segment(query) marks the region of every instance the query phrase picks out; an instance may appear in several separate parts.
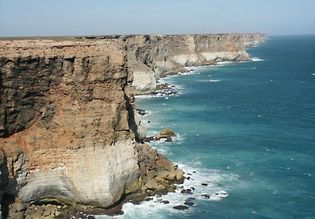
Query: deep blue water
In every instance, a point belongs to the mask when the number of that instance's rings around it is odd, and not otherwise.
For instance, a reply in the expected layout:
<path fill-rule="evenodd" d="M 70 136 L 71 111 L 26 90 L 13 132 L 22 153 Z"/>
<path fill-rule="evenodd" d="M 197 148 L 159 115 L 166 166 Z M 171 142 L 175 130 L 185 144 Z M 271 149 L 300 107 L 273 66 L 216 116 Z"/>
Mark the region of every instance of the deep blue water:
<path fill-rule="evenodd" d="M 166 78 L 167 82 L 179 85 L 182 93 L 175 97 L 163 98 L 142 98 L 137 100 L 137 106 L 151 112 L 143 119 L 148 120 L 148 134 L 155 133 L 165 127 L 170 127 L 180 135 L 173 143 L 156 143 L 155 147 L 175 162 L 181 164 L 186 172 L 196 170 L 192 177 L 195 182 L 191 182 L 196 188 L 197 205 L 184 212 L 173 210 L 172 206 L 182 203 L 184 199 L 177 196 L 165 197 L 173 200 L 168 207 L 158 208 L 159 204 L 148 204 L 141 207 L 127 206 L 125 218 L 188 218 L 269 218 L 290 219 L 315 218 L 315 36 L 288 36 L 284 37 L 272 37 L 260 46 L 248 49 L 249 55 L 263 60 L 241 63 L 234 63 L 198 69 L 192 74 Z M 211 201 L 200 198 L 200 194 L 213 192 L 224 189 L 230 195 L 220 201 Z M 210 183 L 208 187 L 197 186 L 202 182 Z"/>

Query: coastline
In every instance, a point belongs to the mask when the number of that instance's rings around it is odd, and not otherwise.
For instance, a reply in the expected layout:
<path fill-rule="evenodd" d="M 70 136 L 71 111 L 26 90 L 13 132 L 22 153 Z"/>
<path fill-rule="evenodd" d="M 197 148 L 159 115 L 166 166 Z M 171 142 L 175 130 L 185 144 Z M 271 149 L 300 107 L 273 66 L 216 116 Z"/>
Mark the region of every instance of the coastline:
<path fill-rule="evenodd" d="M 211 170 L 200 168 L 198 163 L 192 166 L 181 163 L 176 163 L 185 173 L 185 180 L 183 184 L 178 185 L 175 191 L 161 196 L 160 195 L 154 196 L 150 199 L 145 200 L 139 205 L 134 205 L 131 203 L 126 203 L 122 210 L 129 215 L 136 214 L 137 211 L 147 211 L 151 212 L 152 216 L 159 212 L 169 212 L 186 215 L 196 206 L 198 202 L 205 200 L 212 201 L 221 201 L 223 198 L 213 196 L 218 191 L 228 194 L 219 182 L 225 180 L 231 180 L 231 178 L 237 179 L 238 175 L 231 175 L 215 170 Z M 142 123 L 149 125 L 147 130 L 150 134 L 149 138 L 158 134 L 160 129 L 166 127 L 160 122 L 158 110 L 153 112 L 149 111 L 142 105 L 140 110 L 144 110 L 146 114 L 142 116 Z M 163 139 L 159 140 L 154 140 L 150 141 L 150 145 L 164 155 L 170 156 L 168 147 L 172 147 Z M 164 99 L 168 97 L 171 98 L 177 98 L 183 94 L 179 92 L 171 96 L 155 94 L 142 95 L 135 97 L 147 101 L 144 99 L 159 98 Z M 185 136 L 182 136 L 181 133 L 176 133 L 178 136 L 172 139 L 172 144 L 180 144 L 180 142 L 185 140 Z M 201 66 L 192 71 L 187 71 L 189 76 L 190 75 L 198 74 L 198 69 L 207 68 L 215 66 L 221 67 L 218 65 L 210 65 L 208 66 Z M 161 82 L 163 83 L 167 82 L 167 79 L 175 77 L 181 77 L 182 75 L 178 74 L 172 75 L 161 78 L 166 80 Z M 185 206 L 180 210 L 176 210 L 175 206 Z M 149 210 L 153 205 L 155 210 Z M 178 85 L 169 83 L 169 85 L 177 86 Z M 155 118 L 152 118 L 152 114 L 154 114 Z M 108 217 L 99 217 L 103 219 Z M 172 156 L 176 156 L 176 154 L 172 154 Z M 155 131 L 151 132 L 153 128 Z M 157 126 L 151 127 L 156 124 Z"/>
<path fill-rule="evenodd" d="M 60 209 L 66 214 L 76 214 L 87 217 L 87 213 L 113 213 L 121 212 L 121 205 L 124 200 L 143 200 L 147 196 L 176 191 L 175 184 L 183 182 L 184 176 L 182 171 L 170 161 L 145 144 L 141 144 L 141 139 L 145 136 L 141 131 L 141 120 L 130 121 L 134 116 L 134 102 L 131 85 L 132 80 L 142 68 L 140 76 L 147 73 L 153 80 L 171 75 L 177 75 L 175 69 L 191 71 L 181 65 L 203 66 L 227 59 L 235 60 L 248 58 L 243 51 L 242 41 L 233 41 L 240 40 L 241 35 L 189 35 L 187 36 L 167 36 L 166 38 L 153 36 L 148 42 L 146 36 L 136 36 L 132 38 L 125 37 L 104 42 L 92 41 L 57 42 L 51 41 L 19 41 L 14 46 L 15 41 L 4 41 L 2 50 L 8 54 L 2 58 L 2 70 L 10 74 L 13 68 L 8 65 L 6 59 L 13 60 L 13 65 L 25 65 L 26 70 L 32 70 L 36 66 L 40 66 L 36 71 L 47 73 L 53 71 L 60 73 L 64 80 L 60 82 L 57 75 L 50 75 L 55 84 L 40 93 L 43 101 L 50 101 L 51 105 L 49 109 L 43 108 L 40 113 L 23 118 L 21 128 L 16 128 L 14 123 L 9 124 L 14 129 L 1 129 L 4 142 L 4 155 L 13 163 L 8 166 L 11 180 L 17 178 L 21 183 L 19 190 L 10 196 L 16 198 L 15 206 L 11 208 L 15 216 L 26 213 L 33 215 L 41 214 L 41 211 L 48 210 L 47 216 L 60 216 Z M 91 153 L 90 161 L 93 156 L 105 155 L 105 159 L 100 157 L 92 164 L 100 167 L 108 163 L 107 159 L 116 159 L 128 147 L 128 153 L 125 159 L 130 162 L 123 173 L 113 164 L 121 164 L 121 160 L 109 160 L 114 166 L 108 166 L 116 171 L 118 179 L 112 177 L 110 183 L 117 183 L 117 191 L 110 190 L 109 199 L 97 193 L 92 188 L 86 188 L 83 182 L 77 180 L 82 173 L 72 167 L 72 163 L 79 163 L 84 168 L 84 163 L 79 158 L 82 153 Z M 198 55 L 176 55 L 179 51 L 173 51 L 171 46 L 168 53 L 174 53 L 174 56 L 152 56 L 151 52 L 156 48 L 145 48 L 154 40 L 179 43 L 183 38 L 189 42 L 193 39 L 194 43 L 188 45 L 196 45 L 197 40 L 212 40 L 218 36 L 227 38 L 220 43 L 225 46 L 237 45 L 232 57 L 230 52 Z M 107 135 L 97 132 L 100 136 L 91 140 L 87 131 L 95 131 L 91 129 L 79 129 L 66 135 L 73 136 L 68 144 L 66 139 L 60 138 L 62 129 L 72 131 L 72 122 L 68 119 L 75 114 L 85 122 L 91 122 L 82 116 L 82 108 L 93 116 L 99 113 L 98 109 L 85 108 L 91 103 L 97 106 L 101 103 L 110 106 L 119 106 L 113 112 L 114 128 L 110 122 L 101 124 L 102 128 L 111 130 Z M 43 147 L 43 140 L 33 143 L 29 133 L 39 134 L 43 136 L 50 136 L 54 133 L 52 145 L 60 145 L 55 153 L 49 144 Z M 51 193 L 50 186 L 54 187 L 59 179 L 65 190 L 71 195 L 63 194 L 56 195 Z M 68 182 L 64 182 L 64 168 L 69 172 L 74 171 L 66 179 L 74 182 L 82 191 L 74 196 L 75 188 L 69 187 Z M 96 183 L 103 183 L 106 192 L 108 182 L 101 179 L 108 177 L 106 171 L 100 175 L 88 176 Z M 43 180 L 45 188 L 40 194 L 31 192 L 37 189 L 37 180 Z M 99 59 L 104 59 L 97 53 L 103 50 L 109 55 L 104 66 Z M 170 69 L 155 69 L 159 59 L 165 60 L 162 67 L 173 65 Z M 81 192 L 92 195 L 92 200 L 86 200 L 81 196 Z M 142 47 L 141 40 L 145 40 L 143 55 L 136 52 Z M 64 90 L 62 95 L 58 97 L 56 90 L 60 85 Z M 36 75 L 27 73 L 24 77 L 31 77 L 31 81 L 36 81 Z M 68 103 L 79 104 L 79 108 L 69 109 Z M 38 87 L 21 86 L 20 89 L 28 89 L 26 93 Z M 6 201 L 6 193 L 11 195 L 11 191 L 3 190 L 1 195 Z M 56 181 L 46 181 L 48 172 Z M 100 144 L 100 153 L 95 152 L 95 144 Z M 22 204 L 22 211 L 16 210 L 22 202 L 31 203 L 26 205 Z M 63 156 L 71 153 L 70 159 L 65 162 Z M 104 82 L 102 69 L 108 74 Z M 140 140 L 136 142 L 130 141 L 134 136 Z M 35 116 L 36 126 L 29 122 L 33 120 Z M 56 159 L 53 163 L 49 162 L 49 157 Z M 79 74 L 77 78 L 70 76 L 74 73 Z M 35 158 L 43 156 L 49 156 L 40 160 Z M 9 77 L 4 81 L 18 79 Z M 11 181 L 5 187 L 13 186 Z M 19 167 L 14 167 L 15 162 L 19 163 Z M 150 68 L 156 70 L 159 74 L 154 73 Z M 222 57 L 211 60 L 218 55 Z M 21 71 L 17 68 L 15 75 Z M 87 73 L 91 76 L 81 77 Z M 98 141 L 105 138 L 107 142 Z M 111 84 L 106 85 L 108 78 Z M 15 172 L 21 169 L 26 172 Z M 125 44 L 126 39 L 132 41 Z M 109 97 L 101 94 L 109 93 Z M 19 53 L 21 47 L 24 53 Z M 127 177 L 120 174 L 127 173 Z M 190 59 L 197 56 L 199 59 Z M 90 175 L 89 171 L 83 174 Z M 38 208 L 42 210 L 33 212 Z M 228 54 L 226 58 L 221 56 Z M 30 96 L 32 102 L 34 97 Z M 30 176 L 26 178 L 23 174 Z M 124 56 L 128 57 L 127 62 Z M 146 56 L 147 51 L 150 55 Z"/>
<path fill-rule="evenodd" d="M 155 132 L 165 125 L 185 135 L 184 143 L 179 145 L 173 143 L 155 146 L 177 163 L 179 161 L 194 166 L 196 161 L 200 161 L 200 167 L 222 170 L 226 173 L 234 173 L 240 177 L 229 184 L 221 183 L 224 189 L 229 193 L 230 197 L 219 203 L 210 203 L 206 201 L 197 202 L 200 207 L 193 208 L 185 213 L 179 212 L 176 218 L 182 218 L 184 214 L 202 218 L 211 217 L 215 218 L 216 212 L 220 214 L 218 218 L 230 217 L 236 215 L 243 217 L 276 217 L 285 218 L 295 215 L 308 216 L 312 215 L 312 201 L 315 193 L 309 180 L 314 179 L 312 171 L 314 166 L 309 162 L 312 155 L 311 149 L 313 145 L 308 139 L 313 139 L 312 131 L 312 122 L 307 119 L 312 113 L 311 108 L 304 107 L 314 105 L 307 101 L 312 95 L 309 91 L 313 90 L 313 74 L 312 56 L 308 56 L 312 50 L 308 48 L 295 62 L 295 51 L 300 51 L 301 45 L 310 45 L 314 40 L 305 39 L 304 43 L 300 43 L 299 39 L 283 39 L 271 40 L 261 48 L 249 50 L 252 56 L 263 58 L 265 62 L 256 58 L 250 63 L 227 66 L 214 71 L 210 70 L 201 77 L 197 76 L 179 77 L 169 80 L 187 87 L 187 101 L 184 97 L 164 99 L 165 98 L 151 98 L 141 107 L 148 110 L 150 114 L 145 118 L 151 121 L 150 125 Z M 191 121 L 196 120 L 199 128 L 204 130 L 202 123 L 204 117 L 208 122 L 207 131 L 190 131 L 189 126 L 182 128 L 184 123 L 192 123 L 191 130 L 196 128 Z M 221 79 L 221 83 L 213 84 L 200 80 L 194 92 L 194 84 L 188 81 L 206 79 L 210 75 L 215 79 Z M 203 103 L 205 99 L 209 100 L 204 104 L 210 108 L 184 109 L 185 105 Z M 285 52 L 277 53 L 281 45 L 296 45 L 288 51 L 288 60 Z M 166 217 L 172 217 L 172 210 L 168 211 L 157 211 Z M 292 203 L 292 197 L 305 200 L 302 204 L 298 202 Z M 280 199 L 284 201 L 281 211 L 276 206 Z M 293 189 L 297 186 L 305 187 L 305 193 Z M 299 112 L 290 106 L 298 101 Z M 297 100 L 304 93 L 305 97 L 302 102 Z M 192 112 L 180 114 L 181 109 Z M 197 155 L 183 155 L 191 151 Z M 293 87 L 300 88 L 299 92 L 292 90 Z M 298 113 L 305 111 L 305 115 L 300 117 Z M 186 119 L 189 114 L 193 116 L 191 120 Z M 299 146 L 302 142 L 306 144 L 304 148 Z M 194 115 L 201 111 L 206 111 L 200 115 Z M 297 129 L 298 124 L 306 126 Z M 282 68 L 283 63 L 287 63 L 287 67 Z M 291 138 L 293 134 L 297 133 L 297 137 Z M 155 120 L 160 120 L 157 127 Z M 308 213 L 302 210 L 308 208 Z M 297 68 L 293 73 L 292 67 Z M 282 91 L 278 95 L 275 91 Z M 291 95 L 296 98 L 290 100 Z M 201 98 L 194 102 L 194 98 Z M 143 106 L 152 104 L 147 108 Z M 155 111 L 161 111 L 160 115 Z M 208 131 L 209 137 L 205 137 Z M 307 166 L 309 171 L 303 168 Z"/>
<path fill-rule="evenodd" d="M 237 179 L 238 175 L 227 175 L 213 170 L 201 169 L 197 166 L 193 167 L 178 163 L 177 164 L 185 173 L 185 179 L 184 183 L 178 186 L 175 192 L 160 196 L 154 196 L 149 200 L 145 200 L 139 207 L 128 204 L 124 211 L 129 211 L 133 212 L 132 208 L 144 210 L 150 205 L 154 205 L 157 209 L 178 212 L 178 210 L 175 210 L 171 207 L 185 205 L 189 208 L 192 208 L 196 205 L 194 201 L 207 200 L 208 195 L 210 201 L 217 201 L 223 199 L 211 196 L 218 191 L 226 192 L 228 197 L 228 193 L 216 182 L 221 178 L 233 178 Z M 166 85 L 163 90 L 157 90 L 150 94 L 136 95 L 136 101 L 154 98 L 163 98 L 161 99 L 176 98 L 182 95 L 181 91 L 185 88 L 178 88 L 182 85 L 174 84 L 168 80 L 175 77 L 179 77 L 187 75 L 191 75 L 200 74 L 199 70 L 206 69 L 213 67 L 219 67 L 231 64 L 238 64 L 248 62 L 257 62 L 264 61 L 263 59 L 256 57 L 249 57 L 249 59 L 245 61 L 224 61 L 213 64 L 190 67 L 185 68 L 186 71 L 181 71 L 175 74 L 165 75 L 158 80 L 157 85 Z M 157 131 L 153 132 L 149 130 L 153 128 L 153 129 L 164 128 L 163 124 L 159 123 L 158 127 L 152 127 L 152 121 L 155 125 L 156 120 L 160 120 L 156 117 L 149 120 L 146 118 L 152 116 L 152 111 L 147 111 L 145 107 L 141 106 L 142 115 L 141 116 L 141 121 L 145 124 L 144 126 L 148 125 L 148 131 L 151 135 L 147 136 L 151 141 L 147 141 L 162 154 L 169 155 L 168 146 L 164 139 L 154 141 L 154 137 L 159 133 Z M 173 143 L 184 140 L 180 133 L 176 133 L 178 136 L 172 139 Z M 212 187 L 207 193 L 205 185 Z M 208 176 L 212 176 L 215 180 L 211 182 Z M 158 117 L 158 111 L 153 113 Z M 162 202 L 167 202 L 168 207 Z M 214 83 L 220 80 L 213 80 Z M 171 92 L 167 92 L 170 88 Z M 187 192 L 191 197 L 187 196 Z M 260 45 L 255 44 L 255 47 Z"/>

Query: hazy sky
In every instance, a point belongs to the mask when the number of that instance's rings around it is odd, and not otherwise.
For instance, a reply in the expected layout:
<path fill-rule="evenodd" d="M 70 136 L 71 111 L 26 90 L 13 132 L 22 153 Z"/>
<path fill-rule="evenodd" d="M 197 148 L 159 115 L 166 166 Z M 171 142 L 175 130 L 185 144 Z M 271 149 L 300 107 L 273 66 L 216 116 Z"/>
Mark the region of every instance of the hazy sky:
<path fill-rule="evenodd" d="M 177 33 L 206 33 L 239 32 L 265 32 L 269 34 L 315 34 L 315 0 L 0 0 L 0 36 L 15 36 L 80 35 L 113 34 L 152 33 L 160 34 Z"/>

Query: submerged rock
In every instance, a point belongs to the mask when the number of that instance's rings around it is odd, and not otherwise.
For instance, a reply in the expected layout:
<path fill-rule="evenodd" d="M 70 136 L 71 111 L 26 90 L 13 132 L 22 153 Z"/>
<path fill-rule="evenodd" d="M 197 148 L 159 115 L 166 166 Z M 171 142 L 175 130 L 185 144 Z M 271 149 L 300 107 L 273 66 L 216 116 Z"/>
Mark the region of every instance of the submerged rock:
<path fill-rule="evenodd" d="M 190 208 L 184 205 L 176 205 L 178 206 L 174 206 L 173 209 L 180 210 L 186 210 Z"/>
<path fill-rule="evenodd" d="M 136 109 L 136 111 L 137 111 L 139 115 L 143 116 L 147 114 L 148 114 L 145 110 L 141 109 Z"/>
<path fill-rule="evenodd" d="M 208 194 L 202 194 L 201 196 L 207 199 L 210 199 L 210 195 Z"/>
<path fill-rule="evenodd" d="M 186 199 L 187 202 L 191 202 L 196 200 L 196 198 L 190 197 Z"/>
<path fill-rule="evenodd" d="M 166 137 L 168 138 L 164 141 L 167 142 L 172 142 L 173 141 L 171 137 Z"/>
<path fill-rule="evenodd" d="M 151 143 L 150 142 L 155 140 L 155 137 L 153 136 L 148 136 L 150 137 L 146 137 L 142 140 L 145 142 Z"/>
<path fill-rule="evenodd" d="M 194 206 L 196 204 L 190 201 L 185 201 L 184 204 L 188 206 Z"/>
<path fill-rule="evenodd" d="M 193 194 L 192 190 L 190 189 L 182 189 L 181 192 L 183 194 Z"/>
<path fill-rule="evenodd" d="M 165 204 L 169 204 L 169 201 L 167 200 L 162 200 L 161 203 Z"/>

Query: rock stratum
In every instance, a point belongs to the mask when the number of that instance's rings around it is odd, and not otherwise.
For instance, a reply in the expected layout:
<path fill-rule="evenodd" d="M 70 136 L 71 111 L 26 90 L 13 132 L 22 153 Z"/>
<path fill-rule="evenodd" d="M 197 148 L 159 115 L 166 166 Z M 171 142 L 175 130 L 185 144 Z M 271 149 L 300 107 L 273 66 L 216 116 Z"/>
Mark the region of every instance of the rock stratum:
<path fill-rule="evenodd" d="M 246 46 L 254 46 L 261 42 L 266 36 L 260 33 L 253 34 L 231 34 L 189 35 L 143 36 L 137 36 L 126 39 L 128 54 L 128 61 L 129 72 L 132 72 L 134 77 L 133 84 L 136 90 L 136 94 L 145 94 L 153 92 L 156 87 L 157 80 L 161 77 L 171 74 L 186 71 L 185 67 L 188 67 L 214 64 L 220 61 L 241 61 L 248 60 L 249 57 L 246 51 Z"/>
<path fill-rule="evenodd" d="M 33 204 L 52 203 L 73 206 L 77 209 L 110 208 L 125 199 L 135 199 L 162 192 L 174 191 L 174 184 L 184 181 L 183 172 L 172 163 L 149 146 L 140 142 L 146 136 L 141 130 L 139 118 L 135 110 L 135 94 L 149 93 L 155 90 L 157 81 L 161 77 L 184 70 L 184 67 L 213 64 L 219 61 L 235 61 L 248 60 L 248 55 L 245 50 L 245 46 L 254 44 L 265 37 L 261 34 L 215 34 L 211 35 L 174 35 L 160 36 L 146 35 L 124 36 L 8 39 L 0 39 L 0 195 L 3 218 L 24 218 L 27 207 Z M 59 216 L 55 213 L 45 215 L 49 218 Z M 18 204 L 19 211 L 11 207 Z"/>

